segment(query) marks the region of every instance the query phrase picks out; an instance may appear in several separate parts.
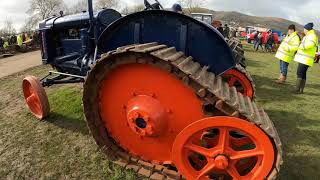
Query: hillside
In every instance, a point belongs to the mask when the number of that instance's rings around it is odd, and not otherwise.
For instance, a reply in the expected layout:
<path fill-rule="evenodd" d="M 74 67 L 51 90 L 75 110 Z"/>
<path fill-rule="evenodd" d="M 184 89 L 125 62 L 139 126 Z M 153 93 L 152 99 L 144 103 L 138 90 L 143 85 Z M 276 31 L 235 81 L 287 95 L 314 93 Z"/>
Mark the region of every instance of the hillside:
<path fill-rule="evenodd" d="M 223 22 L 235 24 L 237 26 L 245 27 L 246 26 L 256 26 L 279 30 L 283 32 L 286 32 L 289 25 L 291 24 L 295 24 L 297 28 L 298 31 L 302 31 L 304 26 L 300 24 L 292 21 L 281 18 L 273 17 L 266 17 L 252 16 L 237 12 L 233 11 L 215 11 L 207 9 L 201 8 L 195 8 L 197 9 L 192 9 L 198 12 L 209 13 L 213 14 L 214 18 L 214 19 L 219 20 Z M 318 35 L 320 35 L 320 31 L 317 31 Z"/>

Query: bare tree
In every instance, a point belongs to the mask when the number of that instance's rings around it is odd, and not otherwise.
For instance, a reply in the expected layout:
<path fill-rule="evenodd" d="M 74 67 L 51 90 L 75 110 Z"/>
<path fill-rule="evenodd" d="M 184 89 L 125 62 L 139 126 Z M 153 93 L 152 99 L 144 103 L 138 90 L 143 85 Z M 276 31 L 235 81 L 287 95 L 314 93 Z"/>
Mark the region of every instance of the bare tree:
<path fill-rule="evenodd" d="M 27 12 L 30 16 L 27 21 L 28 23 L 32 23 L 30 25 L 31 27 L 35 27 L 38 23 L 38 22 L 54 15 L 58 15 L 60 10 L 65 10 L 66 8 L 66 7 L 63 2 L 63 0 L 31 0 L 31 4 Z"/>
<path fill-rule="evenodd" d="M 201 6 L 203 6 L 206 2 L 206 0 L 180 0 L 178 1 L 184 8 L 185 13 L 190 14 L 194 12 L 198 12 Z"/>
<path fill-rule="evenodd" d="M 68 8 L 68 14 L 72 14 L 79 13 L 83 11 L 86 11 L 88 8 L 87 0 L 80 0 L 74 5 L 70 7 L 72 8 Z"/>
<path fill-rule="evenodd" d="M 127 6 L 124 7 L 121 11 L 122 14 L 126 15 L 137 12 L 141 11 L 145 9 L 145 6 L 142 4 L 138 5 L 136 5 L 131 7 Z"/>
<path fill-rule="evenodd" d="M 31 5 L 27 12 L 29 14 L 33 16 L 38 16 L 40 20 L 43 20 L 55 14 L 60 11 L 63 6 L 63 0 L 32 0 L 31 3 Z"/>
<path fill-rule="evenodd" d="M 95 6 L 99 9 L 104 8 L 117 8 L 118 6 L 118 2 L 120 1 L 116 0 L 98 0 L 95 5 L 97 5 Z"/>
<path fill-rule="evenodd" d="M 4 36 L 7 36 L 12 35 L 16 33 L 16 30 L 11 19 L 8 18 L 4 21 L 3 26 L 0 31 L 2 32 L 0 33 Z"/>

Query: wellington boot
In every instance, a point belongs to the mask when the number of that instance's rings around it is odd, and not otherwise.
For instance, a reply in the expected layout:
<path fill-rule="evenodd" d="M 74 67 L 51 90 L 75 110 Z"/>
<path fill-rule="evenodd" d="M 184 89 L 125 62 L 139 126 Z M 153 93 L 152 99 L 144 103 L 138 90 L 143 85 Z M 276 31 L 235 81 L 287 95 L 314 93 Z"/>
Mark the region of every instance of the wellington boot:
<path fill-rule="evenodd" d="M 302 92 L 300 91 L 301 87 L 302 79 L 300 78 L 298 78 L 296 83 L 296 87 L 295 88 L 294 93 L 300 94 Z"/>
<path fill-rule="evenodd" d="M 302 79 L 301 82 L 300 89 L 300 93 L 303 94 L 304 89 L 306 82 L 306 80 Z"/>

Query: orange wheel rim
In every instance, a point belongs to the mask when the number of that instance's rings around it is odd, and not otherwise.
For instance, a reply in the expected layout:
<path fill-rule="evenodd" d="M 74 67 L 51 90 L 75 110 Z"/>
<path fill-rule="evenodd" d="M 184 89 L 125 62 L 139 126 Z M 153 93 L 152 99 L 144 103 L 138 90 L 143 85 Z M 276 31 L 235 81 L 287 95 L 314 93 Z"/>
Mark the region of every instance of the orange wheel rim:
<path fill-rule="evenodd" d="M 39 119 L 42 119 L 47 116 L 50 110 L 50 109 L 47 96 L 44 89 L 41 84 L 39 80 L 36 77 L 32 76 L 28 76 L 23 79 L 22 85 L 25 101 L 31 113 Z"/>
<path fill-rule="evenodd" d="M 173 161 L 179 171 L 188 179 L 197 179 L 202 180 L 219 178 L 217 176 L 222 175 L 239 180 L 256 179 L 261 180 L 268 176 L 269 173 L 273 166 L 274 158 L 274 151 L 273 146 L 268 136 L 259 128 L 249 122 L 233 117 L 215 117 L 203 119 L 193 123 L 184 129 L 177 137 L 173 145 L 172 156 Z M 218 138 L 216 145 L 212 147 L 206 147 L 201 144 L 201 139 L 197 139 L 199 133 L 209 132 L 214 130 L 219 132 L 213 136 L 219 137 Z M 235 132 L 240 133 L 251 140 L 243 139 L 241 143 L 251 143 L 241 149 L 232 145 L 233 138 L 231 134 Z M 200 168 L 193 165 L 194 163 L 190 161 L 190 154 L 194 159 L 195 153 L 203 163 Z M 246 172 L 239 172 L 244 170 L 243 165 L 252 167 Z"/>
<path fill-rule="evenodd" d="M 246 76 L 236 69 L 231 69 L 229 70 L 223 74 L 223 76 L 227 81 L 230 87 L 235 86 L 236 86 L 238 91 L 244 95 L 250 97 L 252 100 L 253 96 L 253 88 L 250 81 Z"/>
<path fill-rule="evenodd" d="M 123 148 L 135 156 L 138 156 L 145 160 L 161 163 L 171 163 L 171 151 L 174 140 L 178 133 L 187 126 L 198 119 L 203 118 L 202 105 L 193 91 L 178 80 L 168 72 L 148 64 L 125 64 L 116 67 L 108 73 L 100 85 L 99 96 L 99 109 L 101 118 L 110 136 Z"/>

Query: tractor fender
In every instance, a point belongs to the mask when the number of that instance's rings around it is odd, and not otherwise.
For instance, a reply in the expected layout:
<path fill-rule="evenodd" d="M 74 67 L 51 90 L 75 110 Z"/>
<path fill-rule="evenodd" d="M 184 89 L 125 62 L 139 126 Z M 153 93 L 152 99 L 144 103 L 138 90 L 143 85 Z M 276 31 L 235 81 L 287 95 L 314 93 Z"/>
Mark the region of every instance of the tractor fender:
<path fill-rule="evenodd" d="M 235 61 L 231 50 L 222 35 L 214 28 L 208 24 L 199 21 L 191 17 L 181 14 L 169 11 L 159 10 L 150 10 L 131 14 L 117 20 L 108 26 L 99 37 L 97 45 L 98 54 L 106 53 L 106 52 L 114 50 L 119 47 L 134 44 L 139 44 L 153 42 L 175 47 L 179 51 L 184 52 L 187 56 L 191 56 L 199 63 L 203 66 L 209 66 L 209 71 L 210 71 L 217 75 L 221 74 L 235 66 Z"/>

